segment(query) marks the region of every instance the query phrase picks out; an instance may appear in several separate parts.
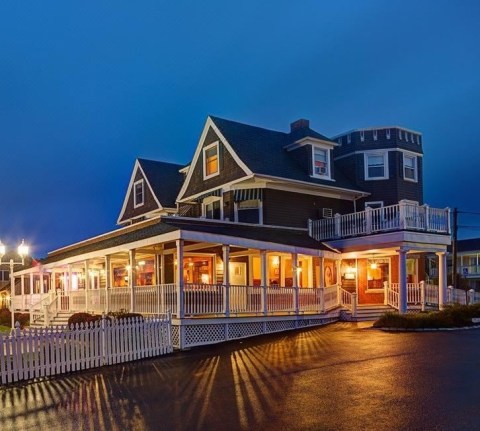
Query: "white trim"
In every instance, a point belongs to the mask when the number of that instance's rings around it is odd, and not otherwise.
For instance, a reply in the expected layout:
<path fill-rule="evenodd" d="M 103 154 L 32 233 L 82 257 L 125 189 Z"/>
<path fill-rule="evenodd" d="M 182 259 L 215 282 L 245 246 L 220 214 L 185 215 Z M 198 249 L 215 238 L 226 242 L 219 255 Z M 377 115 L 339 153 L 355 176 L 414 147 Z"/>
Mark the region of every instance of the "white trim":
<path fill-rule="evenodd" d="M 233 149 L 226 139 L 214 123 L 210 116 L 207 119 L 192 160 L 189 166 L 187 176 L 177 197 L 177 201 L 182 201 L 191 179 L 194 170 L 198 161 L 203 145 L 205 139 L 209 129 L 211 127 L 217 135 L 227 151 L 228 150 L 235 161 L 240 166 L 247 176 L 253 175 L 253 173 L 238 156 Z M 198 195 L 206 192 L 204 191 Z"/>
<path fill-rule="evenodd" d="M 203 157 L 203 179 L 205 180 L 219 175 L 220 173 L 220 158 L 219 145 L 219 141 L 216 141 L 204 147 L 203 147 L 202 151 Z M 216 147 L 217 164 L 217 171 L 213 173 L 209 174 L 206 173 L 206 167 L 207 163 L 206 154 L 207 151 L 215 147 Z"/>
<path fill-rule="evenodd" d="M 322 140 L 317 138 L 309 137 L 305 137 L 301 139 L 290 144 L 285 145 L 283 148 L 288 151 L 291 151 L 306 145 L 315 145 L 319 147 L 327 147 L 331 149 L 340 146 L 338 143 L 330 141 Z"/>
<path fill-rule="evenodd" d="M 209 219 L 207 220 L 211 220 L 222 221 L 223 219 L 223 195 L 221 196 L 209 196 L 202 200 L 201 204 L 202 208 L 202 218 L 208 219 L 206 218 L 206 206 L 218 201 L 220 202 L 220 218 L 218 219 Z"/>
<path fill-rule="evenodd" d="M 389 163 L 388 151 L 380 150 L 373 151 L 368 151 L 364 152 L 364 180 L 369 181 L 384 180 L 389 179 L 389 170 L 388 161 Z M 384 172 L 383 176 L 370 177 L 368 171 L 368 156 L 382 156 L 384 163 Z"/>
<path fill-rule="evenodd" d="M 403 152 L 415 155 L 415 156 L 424 158 L 422 153 L 418 153 L 410 150 L 405 150 L 401 148 L 396 147 L 394 148 L 375 149 L 365 150 L 359 150 L 350 152 L 334 158 L 334 162 L 335 161 L 354 155 L 363 154 L 373 152 L 383 151 L 394 152 Z"/>
<path fill-rule="evenodd" d="M 259 203 L 257 208 L 258 210 L 259 220 L 258 224 L 256 222 L 255 225 L 264 225 L 263 224 L 263 199 L 257 199 Z M 238 213 L 239 209 L 238 206 L 238 202 L 234 202 L 234 222 L 236 223 L 240 223 L 238 217 Z M 243 224 L 247 224 L 251 225 L 255 223 L 241 223 Z"/>
<path fill-rule="evenodd" d="M 136 176 L 137 170 L 140 169 L 142 176 L 149 188 L 158 206 L 159 210 L 164 209 L 154 192 L 149 182 L 147 177 L 140 164 L 139 159 L 136 159 L 134 166 L 127 189 L 122 207 L 119 216 L 117 220 L 117 224 L 120 225 L 126 223 L 129 219 L 122 222 L 121 220 L 125 212 L 126 208 L 128 204 L 128 199 L 132 191 L 133 184 Z"/>
<path fill-rule="evenodd" d="M 142 178 L 133 183 L 133 197 L 134 209 L 143 206 L 145 203 L 145 192 L 144 179 Z M 138 185 L 141 185 L 141 202 L 137 202 L 137 194 L 136 189 Z"/>
<path fill-rule="evenodd" d="M 381 206 L 379 207 L 383 207 L 384 206 L 384 202 L 382 201 L 365 201 L 364 204 L 365 209 L 368 205 L 369 206 L 373 204 L 377 204 Z M 372 209 L 377 207 L 369 207 L 372 208 Z"/>
<path fill-rule="evenodd" d="M 372 127 L 362 128 L 352 129 L 350 130 L 336 135 L 331 138 L 332 140 L 335 139 L 345 136 L 352 133 L 363 131 L 371 131 L 375 129 L 377 130 L 394 129 L 399 129 L 417 134 L 418 135 L 422 136 L 422 133 L 414 130 L 412 129 L 405 128 L 397 125 L 392 125 L 388 126 L 384 126 Z"/>

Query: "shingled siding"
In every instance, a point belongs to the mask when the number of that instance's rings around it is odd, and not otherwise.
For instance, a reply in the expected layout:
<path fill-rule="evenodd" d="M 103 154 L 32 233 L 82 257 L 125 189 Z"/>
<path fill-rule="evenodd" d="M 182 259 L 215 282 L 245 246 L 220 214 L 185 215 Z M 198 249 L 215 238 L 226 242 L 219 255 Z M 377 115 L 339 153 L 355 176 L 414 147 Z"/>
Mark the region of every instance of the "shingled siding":
<path fill-rule="evenodd" d="M 243 170 L 236 162 L 228 150 L 227 150 L 218 136 L 211 127 L 208 131 L 202 146 L 202 150 L 200 153 L 196 164 L 193 168 L 193 172 L 186 190 L 184 194 L 181 198 L 185 198 L 216 187 L 220 187 L 224 184 L 239 178 L 245 176 L 245 172 Z M 203 179 L 203 148 L 217 141 L 219 141 L 219 162 L 220 174 L 206 180 Z"/>
<path fill-rule="evenodd" d="M 321 219 L 323 208 L 331 208 L 333 214 L 338 213 L 342 214 L 354 212 L 353 202 L 351 201 L 283 191 L 270 189 L 265 189 L 263 201 L 263 223 L 269 225 L 287 226 L 294 227 L 307 228 L 308 219 Z"/>
<path fill-rule="evenodd" d="M 157 203 L 140 169 L 138 169 L 135 176 L 134 181 L 135 182 L 141 179 L 144 179 L 144 204 L 134 209 L 134 190 L 133 183 L 131 189 L 129 190 L 129 194 L 127 204 L 122 218 L 119 223 L 121 223 L 131 219 L 139 217 L 144 214 L 148 213 L 159 208 Z"/>
<path fill-rule="evenodd" d="M 345 174 L 349 179 L 357 184 L 359 188 L 371 194 L 371 195 L 357 202 L 357 210 L 362 210 L 364 207 L 364 202 L 379 201 L 383 201 L 384 205 L 390 205 L 397 204 L 400 200 L 405 199 L 419 202 L 419 204 L 423 204 L 423 165 L 421 157 L 417 157 L 418 182 L 407 181 L 403 179 L 403 153 L 399 151 L 390 151 L 388 155 L 389 171 L 389 179 L 383 180 L 365 180 L 364 155 L 363 153 L 353 155 L 334 161 L 337 165 Z"/>
<path fill-rule="evenodd" d="M 223 214 L 224 220 L 234 221 L 235 214 L 234 209 L 234 191 L 230 191 L 223 194 Z"/>

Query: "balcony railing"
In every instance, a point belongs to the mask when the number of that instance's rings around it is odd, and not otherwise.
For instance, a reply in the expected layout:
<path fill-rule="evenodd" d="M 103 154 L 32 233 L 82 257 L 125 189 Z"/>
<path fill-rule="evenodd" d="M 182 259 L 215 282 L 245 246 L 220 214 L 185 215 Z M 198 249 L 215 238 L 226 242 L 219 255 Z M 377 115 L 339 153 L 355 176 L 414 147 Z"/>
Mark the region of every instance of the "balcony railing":
<path fill-rule="evenodd" d="M 450 208 L 442 209 L 432 208 L 427 205 L 421 206 L 402 201 L 399 204 L 372 209 L 368 208 L 364 211 L 342 215 L 337 214 L 332 218 L 317 220 L 309 220 L 309 235 L 320 241 L 337 239 L 400 230 L 411 230 L 444 234 L 450 234 Z"/>

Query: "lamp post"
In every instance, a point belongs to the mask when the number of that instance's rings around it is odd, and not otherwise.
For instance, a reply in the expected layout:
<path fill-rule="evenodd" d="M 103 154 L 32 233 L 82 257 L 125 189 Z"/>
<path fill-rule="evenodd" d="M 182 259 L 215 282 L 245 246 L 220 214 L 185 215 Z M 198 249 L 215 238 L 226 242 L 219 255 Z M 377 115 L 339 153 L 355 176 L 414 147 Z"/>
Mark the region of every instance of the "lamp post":
<path fill-rule="evenodd" d="M 10 305 L 11 317 L 12 329 L 14 329 L 15 322 L 14 321 L 14 317 L 13 298 L 15 294 L 14 277 L 13 278 L 14 268 L 15 265 L 24 265 L 25 259 L 29 252 L 29 248 L 22 238 L 22 241 L 17 249 L 17 253 L 21 259 L 21 261 L 15 261 L 12 257 L 9 261 L 10 269 Z M 2 265 L 2 259 L 6 253 L 6 246 L 0 241 L 0 265 Z"/>

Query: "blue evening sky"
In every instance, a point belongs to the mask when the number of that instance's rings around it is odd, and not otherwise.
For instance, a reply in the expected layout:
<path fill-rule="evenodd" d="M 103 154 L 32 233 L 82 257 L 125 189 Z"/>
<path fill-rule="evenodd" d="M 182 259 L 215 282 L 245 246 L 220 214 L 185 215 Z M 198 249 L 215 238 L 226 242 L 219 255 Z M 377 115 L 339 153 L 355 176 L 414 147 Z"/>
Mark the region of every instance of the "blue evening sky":
<path fill-rule="evenodd" d="M 37 258 L 56 248 L 114 228 L 135 159 L 141 157 L 187 164 L 192 156 L 206 118 L 209 114 L 287 132 L 290 122 L 301 117 L 310 119 L 312 128 L 331 136 L 353 128 L 396 124 L 424 133 L 425 201 L 435 207 L 447 206 L 480 212 L 480 145 L 476 136 L 480 106 L 480 1 L 367 0 L 306 1 L 169 1 L 155 0 L 121 1 L 32 1 L 3 0 L 0 4 L 0 130 L 1 160 L 0 239 L 11 246 L 25 238 Z M 480 217 L 463 217 L 460 223 L 480 226 Z M 459 230 L 462 236 L 480 236 L 480 231 Z"/>

